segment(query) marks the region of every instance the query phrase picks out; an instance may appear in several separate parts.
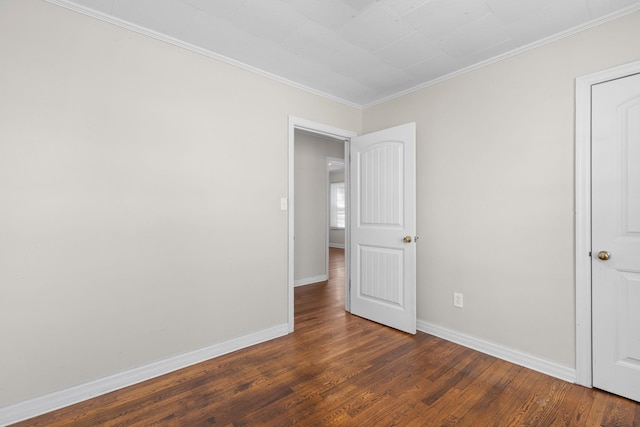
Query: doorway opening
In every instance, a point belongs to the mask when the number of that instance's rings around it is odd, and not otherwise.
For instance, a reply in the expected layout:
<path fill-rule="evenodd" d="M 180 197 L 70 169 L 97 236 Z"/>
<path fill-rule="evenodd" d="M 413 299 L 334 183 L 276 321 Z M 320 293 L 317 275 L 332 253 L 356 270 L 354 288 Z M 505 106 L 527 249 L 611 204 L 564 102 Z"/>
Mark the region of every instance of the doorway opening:
<path fill-rule="evenodd" d="M 342 145 L 343 158 L 347 159 L 350 139 L 356 136 L 355 132 L 345 130 L 299 118 L 289 116 L 289 151 L 288 230 L 288 323 L 289 333 L 294 331 L 294 288 L 296 284 L 296 266 L 298 262 L 298 269 L 307 269 L 300 273 L 297 284 L 305 283 L 303 279 L 321 281 L 323 274 L 314 274 L 312 265 L 301 265 L 300 260 L 296 258 L 296 234 L 301 232 L 300 226 L 296 224 L 296 195 L 301 198 L 305 197 L 296 191 L 296 139 L 300 139 L 301 134 L 320 140 L 338 142 Z M 329 198 L 327 193 L 322 214 L 324 225 L 321 230 L 304 230 L 304 233 L 316 233 L 315 240 L 322 239 L 323 254 L 319 257 L 323 263 L 327 280 L 330 273 L 329 244 Z M 349 275 L 349 253 L 348 249 L 349 233 L 348 219 L 345 225 L 344 273 L 345 309 L 349 311 L 348 279 Z M 327 154 L 317 159 L 324 165 L 325 191 L 329 192 L 329 171 L 327 163 Z M 344 177 L 346 182 L 348 181 L 349 171 L 348 161 L 345 161 Z M 304 245 L 309 242 L 300 241 L 300 246 Z M 319 237 L 318 234 L 324 234 L 323 238 Z M 312 253 L 313 249 L 306 251 Z"/>

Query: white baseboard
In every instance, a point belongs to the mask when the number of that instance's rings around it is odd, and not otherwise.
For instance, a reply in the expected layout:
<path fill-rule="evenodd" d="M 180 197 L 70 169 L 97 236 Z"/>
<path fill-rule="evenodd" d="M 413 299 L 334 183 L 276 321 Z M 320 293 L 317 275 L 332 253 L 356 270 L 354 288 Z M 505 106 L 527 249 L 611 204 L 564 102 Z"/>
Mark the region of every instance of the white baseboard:
<path fill-rule="evenodd" d="M 77 403 L 135 384 L 244 348 L 288 334 L 288 324 L 278 326 L 214 345 L 100 379 L 9 406 L 0 409 L 0 426 L 6 426 L 21 421 Z M 521 352 L 459 333 L 418 319 L 417 324 L 418 330 L 487 354 L 572 383 L 576 382 L 576 370 Z M 309 278 L 315 280 L 304 284 L 327 280 L 324 275 L 324 279 Z"/>
<path fill-rule="evenodd" d="M 289 329 L 287 323 L 275 327 L 217 344 L 198 350 L 176 356 L 150 364 L 56 392 L 9 406 L 0 409 L 0 426 L 5 426 L 74 404 L 166 374 L 231 352 L 286 335 Z"/>
<path fill-rule="evenodd" d="M 329 247 L 334 248 L 344 249 L 345 247 L 345 245 L 343 244 L 335 243 L 331 243 L 330 242 Z"/>
<path fill-rule="evenodd" d="M 327 275 L 319 275 L 321 276 L 316 276 L 302 279 L 298 279 L 294 281 L 294 285 L 295 287 L 307 285 L 328 280 L 328 279 Z"/>
<path fill-rule="evenodd" d="M 418 330 L 461 345 L 507 361 L 545 374 L 566 381 L 576 383 L 576 371 L 575 369 L 564 366 L 509 348 L 456 332 L 425 321 L 417 320 L 417 327 Z"/>

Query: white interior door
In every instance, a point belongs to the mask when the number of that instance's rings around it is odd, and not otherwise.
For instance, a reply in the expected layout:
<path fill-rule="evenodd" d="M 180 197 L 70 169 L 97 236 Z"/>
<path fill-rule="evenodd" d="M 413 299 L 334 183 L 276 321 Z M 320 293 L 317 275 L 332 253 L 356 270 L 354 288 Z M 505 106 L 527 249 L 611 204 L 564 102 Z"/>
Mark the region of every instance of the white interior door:
<path fill-rule="evenodd" d="M 640 74 L 593 85 L 592 91 L 592 284 L 593 386 L 640 402 Z"/>
<path fill-rule="evenodd" d="M 351 249 L 351 313 L 412 334 L 416 333 L 416 253 L 415 236 L 416 232 L 415 183 L 415 122 L 353 138 L 350 145 L 351 163 L 350 205 Z"/>

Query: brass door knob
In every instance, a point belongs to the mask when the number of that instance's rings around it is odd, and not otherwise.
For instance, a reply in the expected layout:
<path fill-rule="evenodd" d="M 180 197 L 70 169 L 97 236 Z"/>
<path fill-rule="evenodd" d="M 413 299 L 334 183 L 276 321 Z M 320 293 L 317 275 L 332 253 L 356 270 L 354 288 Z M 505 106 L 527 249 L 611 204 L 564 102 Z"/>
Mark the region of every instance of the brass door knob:
<path fill-rule="evenodd" d="M 405 243 L 411 243 L 412 239 L 412 237 L 408 235 L 406 236 L 405 236 L 403 240 L 404 240 Z"/>
<path fill-rule="evenodd" d="M 611 254 L 609 252 L 605 251 L 600 251 L 598 254 L 598 258 L 603 261 L 606 261 L 610 259 L 611 258 Z"/>

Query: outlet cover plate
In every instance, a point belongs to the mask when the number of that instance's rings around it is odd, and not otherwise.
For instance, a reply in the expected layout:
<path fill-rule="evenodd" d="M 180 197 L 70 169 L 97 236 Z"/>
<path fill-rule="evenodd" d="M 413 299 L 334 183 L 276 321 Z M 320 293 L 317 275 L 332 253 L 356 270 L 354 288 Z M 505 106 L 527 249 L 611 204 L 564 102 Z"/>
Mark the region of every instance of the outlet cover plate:
<path fill-rule="evenodd" d="M 454 307 L 461 308 L 463 308 L 463 295 L 462 293 L 454 292 L 453 297 L 453 303 Z"/>

